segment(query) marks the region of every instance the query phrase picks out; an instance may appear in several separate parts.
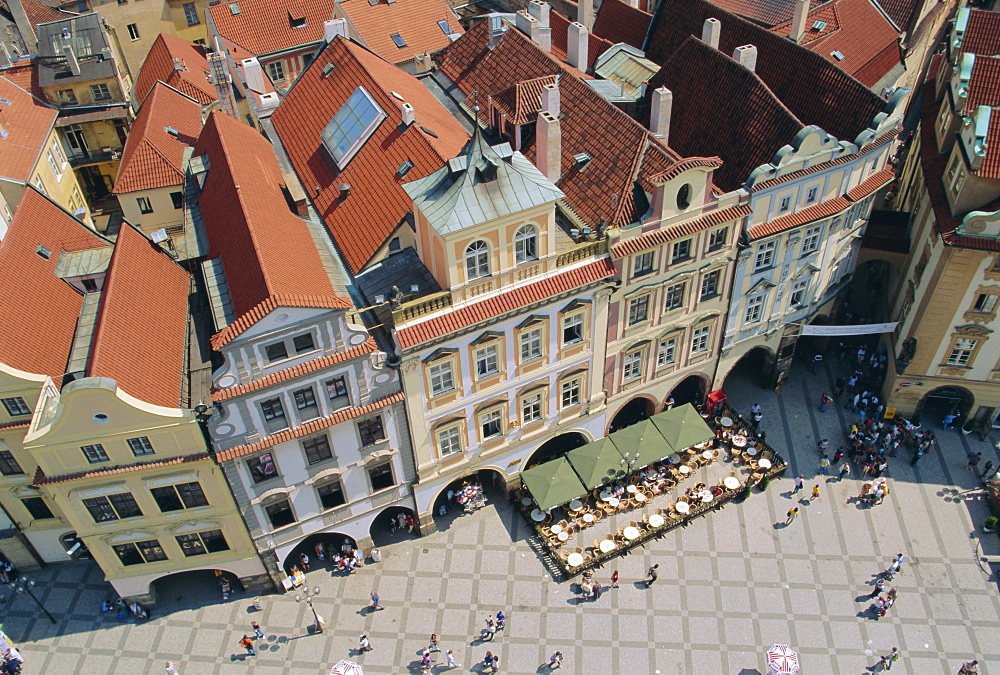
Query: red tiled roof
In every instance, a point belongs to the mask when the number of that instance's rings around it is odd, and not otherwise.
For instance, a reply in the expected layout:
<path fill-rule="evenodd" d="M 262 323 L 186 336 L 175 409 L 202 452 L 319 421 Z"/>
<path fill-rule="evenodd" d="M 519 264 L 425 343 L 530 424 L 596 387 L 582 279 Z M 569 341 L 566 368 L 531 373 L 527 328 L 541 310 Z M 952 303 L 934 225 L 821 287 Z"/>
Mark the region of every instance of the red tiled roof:
<path fill-rule="evenodd" d="M 84 479 L 124 474 L 153 469 L 174 466 L 208 459 L 212 456 L 208 453 L 199 453 L 188 455 L 137 463 L 131 465 L 110 467 L 81 472 L 51 476 L 46 476 L 40 466 L 36 472 L 32 485 L 36 486 L 56 484 Z"/>
<path fill-rule="evenodd" d="M 38 62 L 37 58 L 33 58 L 27 61 L 19 61 L 14 65 L 10 67 L 0 69 L 0 77 L 4 77 L 23 89 L 27 91 L 41 101 L 46 102 L 48 100 L 45 93 L 38 80 Z"/>
<path fill-rule="evenodd" d="M 351 272 L 360 272 L 412 209 L 412 203 L 400 184 L 423 177 L 441 168 L 448 160 L 458 155 L 469 137 L 459 123 L 418 80 L 351 41 L 337 37 L 318 54 L 312 66 L 305 71 L 270 118 L 306 191 L 325 223 Z M 388 116 L 342 171 L 338 170 L 321 144 L 321 132 L 358 87 L 362 87 Z M 391 94 L 395 91 L 414 107 L 417 123 L 402 127 L 401 101 Z M 399 167 L 408 159 L 415 165 L 403 178 L 398 175 Z M 351 184 L 350 197 L 340 199 L 338 184 Z M 336 66 L 326 77 L 322 72 L 328 64 Z"/>
<path fill-rule="evenodd" d="M 492 102 L 500 113 L 504 115 L 511 124 L 520 125 L 534 121 L 541 107 L 541 95 L 544 87 L 554 83 L 556 79 L 556 75 L 547 75 L 518 82 L 492 97 Z"/>
<path fill-rule="evenodd" d="M 550 14 L 550 24 L 552 40 L 552 51 L 555 56 L 564 62 L 568 59 L 568 31 L 571 21 L 566 17 L 551 9 Z M 611 47 L 613 43 L 591 32 L 588 36 L 587 64 L 583 71 L 592 68 L 595 61 L 602 53 Z"/>
<path fill-rule="evenodd" d="M 30 427 L 31 422 L 29 419 L 24 421 L 13 421 L 0 424 L 0 430 L 5 430 L 26 429 Z"/>
<path fill-rule="evenodd" d="M 329 367 L 333 365 L 354 359 L 376 351 L 377 347 L 373 338 L 369 337 L 363 344 L 333 355 L 320 358 L 273 373 L 257 380 L 252 380 L 247 383 L 212 392 L 212 401 L 223 401 L 268 387 L 278 383 L 289 381 Z"/>
<path fill-rule="evenodd" d="M 438 21 L 447 21 L 449 32 L 460 34 L 464 32 L 455 14 L 444 0 L 406 0 L 390 3 L 383 0 L 372 6 L 367 0 L 341 0 L 337 5 L 359 36 L 366 47 L 391 63 L 399 64 L 412 60 L 415 56 L 426 52 L 435 53 L 450 44 L 450 38 L 438 25 Z M 405 47 L 398 47 L 390 36 L 397 33 L 405 43 Z"/>
<path fill-rule="evenodd" d="M 0 312 L 0 362 L 26 372 L 52 376 L 58 387 L 65 372 L 84 296 L 56 276 L 54 271 L 62 251 L 72 251 L 111 245 L 107 241 L 62 210 L 30 186 L 26 186 L 15 209 L 7 233 L 0 243 L 0 273 L 7 294 L 4 301 L 5 311 Z M 35 252 L 42 245 L 52 253 L 47 260 Z"/>
<path fill-rule="evenodd" d="M 1000 52 L 1000 13 L 993 11 L 977 9 L 971 9 L 961 47 L 962 53 L 972 53 L 976 55 L 993 56 Z"/>
<path fill-rule="evenodd" d="M 5 77 L 0 77 L 0 97 L 11 101 L 10 105 L 0 103 L 0 122 L 9 135 L 0 140 L 0 175 L 18 180 L 28 181 L 37 162 L 44 153 L 44 146 L 58 114 L 56 109 L 48 105 Z"/>
<path fill-rule="evenodd" d="M 323 22 L 333 17 L 335 0 L 233 0 L 208 7 L 218 34 L 236 43 L 258 56 L 290 49 L 298 46 L 322 41 L 324 36 Z M 306 19 L 305 25 L 299 28 L 293 28 L 292 19 Z M 237 6 L 240 13 L 234 14 L 231 5 Z"/>
<path fill-rule="evenodd" d="M 593 32 L 612 44 L 623 43 L 642 49 L 652 16 L 638 8 L 630 5 L 622 0 L 603 0 L 594 23 Z"/>
<path fill-rule="evenodd" d="M 699 167 L 716 169 L 723 165 L 722 160 L 718 157 L 691 157 L 673 163 L 667 170 L 658 173 L 650 177 L 650 181 L 663 182 L 668 181 L 686 171 Z"/>
<path fill-rule="evenodd" d="M 406 349 L 449 333 L 486 321 L 494 320 L 500 316 L 527 306 L 587 286 L 616 273 L 610 258 L 604 257 L 598 260 L 537 282 L 505 292 L 501 292 L 482 301 L 449 311 L 444 314 L 396 330 L 396 338 L 402 349 Z"/>
<path fill-rule="evenodd" d="M 768 222 L 755 225 L 749 229 L 748 234 L 751 239 L 757 239 L 768 236 L 797 227 L 804 224 L 828 217 L 845 210 L 851 206 L 851 202 L 843 196 L 832 199 L 791 214 L 774 219 Z"/>
<path fill-rule="evenodd" d="M 184 180 L 184 161 L 185 151 L 194 145 L 201 131 L 201 105 L 162 82 L 156 82 L 141 107 L 130 129 L 124 149 L 113 193 L 118 194 L 182 185 Z M 175 136 L 167 132 L 168 127 L 180 132 Z"/>
<path fill-rule="evenodd" d="M 745 18 L 751 21 L 766 27 L 770 27 L 789 20 L 793 16 L 795 0 L 712 0 L 713 4 L 727 11 Z M 827 1 L 825 0 L 811 0 L 810 5 L 812 9 Z"/>
<path fill-rule="evenodd" d="M 875 173 L 847 192 L 846 196 L 849 201 L 857 202 L 863 199 L 890 182 L 895 178 L 894 171 L 887 169 Z"/>
<path fill-rule="evenodd" d="M 251 126 L 213 110 L 195 147 L 194 156 L 208 155 L 210 167 L 198 202 L 210 246 L 208 258 L 221 257 L 236 320 L 211 339 L 216 349 L 240 334 L 269 312 L 280 306 L 350 308 L 349 300 L 336 296 L 306 222 L 290 211 L 283 192 L 284 179 L 270 143 Z"/>
<path fill-rule="evenodd" d="M 63 20 L 76 15 L 76 12 L 70 13 L 59 11 L 58 7 L 54 7 L 49 3 L 44 0 L 21 0 L 22 7 L 33 27 L 39 24 Z"/>
<path fill-rule="evenodd" d="M 906 32 L 910 32 L 910 24 L 917 12 L 918 8 L 924 4 L 924 0 L 877 0 L 877 2 L 888 15 L 900 30 Z"/>
<path fill-rule="evenodd" d="M 335 425 L 339 423 L 371 413 L 403 400 L 404 396 L 403 391 L 376 401 L 368 405 L 341 409 L 331 415 L 315 419 L 294 428 L 278 432 L 255 443 L 239 446 L 216 453 L 215 458 L 218 463 L 224 462 L 254 453 L 274 446 L 284 442 L 312 434 Z"/>
<path fill-rule="evenodd" d="M 206 105 L 218 99 L 214 86 L 209 83 L 206 73 L 209 69 L 204 48 L 194 43 L 188 42 L 172 35 L 161 33 L 154 42 L 146 56 L 136 80 L 134 91 L 140 105 L 158 80 L 167 84 L 200 103 Z M 184 69 L 175 71 L 174 58 L 181 60 Z"/>
<path fill-rule="evenodd" d="M 173 408 L 179 407 L 187 392 L 182 390 L 187 358 L 189 274 L 168 255 L 136 229 L 126 223 L 121 227 L 109 265 L 102 291 L 99 311 L 86 374 L 90 377 L 105 377 L 115 380 L 124 392 L 148 403 Z"/>
<path fill-rule="evenodd" d="M 882 50 L 854 73 L 855 78 L 870 87 L 874 87 L 891 71 L 903 65 L 899 40 L 886 44 Z"/>
<path fill-rule="evenodd" d="M 1000 58 L 980 55 L 976 58 L 971 74 L 966 105 L 966 110 L 972 112 L 979 106 L 988 106 L 993 108 L 987 139 L 986 156 L 982 167 L 976 174 L 989 178 L 1000 178 L 1000 106 Z M 998 40 L 998 51 L 1000 51 L 1000 40 Z"/>
<path fill-rule="evenodd" d="M 698 218 L 665 229 L 652 232 L 620 242 L 612 247 L 612 251 L 615 256 L 621 258 L 664 243 L 675 238 L 687 236 L 722 223 L 746 217 L 752 213 L 752 209 L 748 204 L 710 212 Z"/>

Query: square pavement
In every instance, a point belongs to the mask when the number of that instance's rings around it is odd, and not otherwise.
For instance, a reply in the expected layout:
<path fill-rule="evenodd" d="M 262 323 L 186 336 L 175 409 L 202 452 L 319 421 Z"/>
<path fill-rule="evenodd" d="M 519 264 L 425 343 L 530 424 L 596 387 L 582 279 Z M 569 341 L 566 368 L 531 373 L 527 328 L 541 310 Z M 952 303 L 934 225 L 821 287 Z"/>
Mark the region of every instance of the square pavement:
<path fill-rule="evenodd" d="M 315 605 L 330 627 L 323 635 L 310 635 L 311 612 L 288 595 L 265 596 L 261 613 L 253 611 L 250 598 L 238 594 L 223 604 L 216 595 L 139 625 L 101 615 L 99 605 L 110 589 L 93 564 L 54 565 L 34 575 L 42 601 L 60 620 L 53 627 L 28 598 L 7 594 L 2 606 L 4 628 L 26 656 L 25 673 L 161 673 L 165 661 L 178 662 L 181 675 L 216 673 L 326 673 L 340 658 L 354 658 L 368 674 L 419 672 L 419 656 L 431 632 L 438 632 L 443 649 L 453 649 L 462 666 L 454 672 L 482 672 L 481 661 L 488 648 L 499 655 L 504 673 L 546 673 L 547 656 L 557 649 L 565 654 L 564 673 L 764 674 L 766 648 L 778 641 L 798 650 L 804 673 L 863 673 L 895 645 L 903 654 L 893 673 L 955 673 L 963 660 L 978 658 L 981 673 L 1000 675 L 1000 614 L 996 567 L 983 559 L 1000 555 L 1000 539 L 977 532 L 987 513 L 975 475 L 965 469 L 966 455 L 975 449 L 1000 464 L 993 436 L 986 442 L 952 431 L 938 431 L 940 449 L 912 468 L 903 453 L 890 464 L 891 494 L 880 507 L 860 508 L 850 499 L 858 493 L 860 480 L 817 477 L 816 441 L 827 437 L 835 449 L 854 416 L 837 404 L 820 413 L 815 402 L 829 388 L 832 363 L 817 375 L 797 369 L 777 395 L 733 376 L 727 384 L 730 402 L 746 413 L 753 402 L 762 404 L 768 440 L 791 463 L 787 475 L 743 504 L 733 504 L 624 556 L 595 574 L 604 584 L 615 566 L 621 573 L 621 589 L 607 591 L 596 603 L 577 599 L 575 584 L 551 578 L 527 542 L 531 529 L 505 502 L 455 519 L 433 536 L 382 547 L 384 558 L 349 577 L 333 576 L 317 567 L 307 577 L 323 590 Z M 892 583 L 900 595 L 889 615 L 877 621 L 867 612 L 872 580 L 902 550 L 908 557 L 903 572 Z M 246 657 L 237 642 L 255 618 L 267 631 L 255 657 Z M 508 627 L 490 644 L 476 640 L 485 618 L 504 608 Z M 806 475 L 806 492 L 818 481 L 823 493 L 815 502 L 791 493 L 793 475 Z M 648 591 L 640 581 L 651 564 L 660 563 L 661 577 Z M 788 528 L 780 525 L 792 503 L 801 503 L 801 516 Z M 378 589 L 386 610 L 367 612 L 371 590 Z M 360 634 L 369 634 L 374 650 L 358 656 L 355 649 Z"/>

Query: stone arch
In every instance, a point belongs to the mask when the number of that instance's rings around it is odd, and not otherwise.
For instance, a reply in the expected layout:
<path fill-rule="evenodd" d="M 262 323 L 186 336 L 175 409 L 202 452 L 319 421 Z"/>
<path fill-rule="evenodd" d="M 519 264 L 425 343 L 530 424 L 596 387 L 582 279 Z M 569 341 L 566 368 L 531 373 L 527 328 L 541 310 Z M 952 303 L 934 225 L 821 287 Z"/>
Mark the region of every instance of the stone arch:
<path fill-rule="evenodd" d="M 766 346 L 758 345 L 751 349 L 738 360 L 729 371 L 723 381 L 722 387 L 725 391 L 731 388 L 734 379 L 746 379 L 765 389 L 771 389 L 774 385 L 777 356 L 774 350 Z"/>
<path fill-rule="evenodd" d="M 587 444 L 592 440 L 587 432 L 577 429 L 573 429 L 559 434 L 541 444 L 528 458 L 524 464 L 522 470 L 563 456 L 569 451 Z"/>
<path fill-rule="evenodd" d="M 414 509 L 399 505 L 393 505 L 385 508 L 374 517 L 369 527 L 369 533 L 373 546 L 379 547 L 420 536 L 419 521 L 418 515 Z M 400 514 L 411 517 L 414 523 L 412 531 L 407 528 L 399 528 L 398 519 Z"/>
<path fill-rule="evenodd" d="M 690 403 L 696 406 L 703 404 L 710 387 L 711 382 L 710 378 L 701 373 L 693 373 L 686 377 L 674 387 L 664 401 L 664 406 L 672 398 L 674 399 L 673 406 L 675 407 Z"/>
<path fill-rule="evenodd" d="M 932 425 L 942 420 L 944 416 L 950 413 L 957 414 L 956 426 L 970 419 L 970 414 L 974 408 L 975 398 L 971 391 L 963 387 L 954 385 L 947 385 L 934 388 L 925 394 L 921 399 L 915 410 L 915 415 L 919 413 L 922 426 L 928 426 L 928 421 Z"/>
<path fill-rule="evenodd" d="M 649 395 L 638 395 L 625 402 L 612 417 L 607 429 L 607 434 L 620 430 L 650 417 L 656 412 L 658 402 Z"/>
<path fill-rule="evenodd" d="M 453 479 L 442 487 L 437 493 L 431 503 L 432 507 L 432 515 L 437 518 L 440 514 L 440 509 L 442 505 L 446 506 L 449 514 L 455 506 L 448 492 L 456 492 L 468 482 L 477 481 L 482 487 L 484 492 L 500 490 L 505 491 L 508 481 L 506 473 L 497 467 L 481 467 Z"/>
<path fill-rule="evenodd" d="M 311 566 L 324 565 L 325 563 L 319 560 L 316 550 L 317 543 L 322 543 L 325 550 L 333 549 L 339 552 L 343 545 L 345 539 L 349 541 L 353 549 L 358 546 L 357 540 L 349 535 L 338 532 L 317 532 L 307 536 L 297 543 L 282 560 L 281 568 L 287 574 L 293 564 L 298 565 L 301 553 L 306 553 L 310 559 Z M 328 561 L 330 555 L 326 554 Z"/>

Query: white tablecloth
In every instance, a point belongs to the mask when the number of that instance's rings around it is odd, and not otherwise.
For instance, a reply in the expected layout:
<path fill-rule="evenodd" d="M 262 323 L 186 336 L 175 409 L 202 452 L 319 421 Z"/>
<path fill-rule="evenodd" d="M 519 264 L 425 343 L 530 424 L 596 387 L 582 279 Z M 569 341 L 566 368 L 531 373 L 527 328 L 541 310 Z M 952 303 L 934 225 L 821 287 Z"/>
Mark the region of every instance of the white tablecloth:
<path fill-rule="evenodd" d="M 550 527 L 553 534 L 558 534 L 562 532 L 562 528 L 559 524 L 555 524 Z"/>
<path fill-rule="evenodd" d="M 707 460 L 713 459 L 714 455 L 713 451 L 707 450 L 702 453 L 702 457 Z"/>
<path fill-rule="evenodd" d="M 595 521 L 593 514 L 587 513 L 588 514 L 584 514 L 582 518 L 584 522 L 591 523 Z"/>
<path fill-rule="evenodd" d="M 635 497 L 636 501 L 640 502 L 644 502 L 647 498 L 646 495 L 640 492 L 636 492 Z"/>
<path fill-rule="evenodd" d="M 641 534 L 637 528 L 629 526 L 629 527 L 624 528 L 623 533 L 624 537 L 629 540 L 633 540 L 637 538 Z"/>
<path fill-rule="evenodd" d="M 772 467 L 772 466 L 771 462 L 767 459 L 763 458 L 758 461 L 758 466 L 762 468 L 768 469 Z"/>
<path fill-rule="evenodd" d="M 611 551 L 616 548 L 616 544 L 611 540 L 603 540 L 600 542 L 599 549 L 600 551 L 606 553 Z"/>
<path fill-rule="evenodd" d="M 583 503 L 577 499 L 573 499 L 569 504 L 569 509 L 572 511 L 578 511 L 583 508 Z"/>
<path fill-rule="evenodd" d="M 626 488 L 627 492 L 632 493 L 638 492 L 637 491 L 637 487 L 634 485 L 628 485 Z"/>
<path fill-rule="evenodd" d="M 689 467 L 685 465 L 681 465 L 679 468 L 680 473 L 682 474 L 686 474 L 690 473 L 690 467 Z"/>
<path fill-rule="evenodd" d="M 684 502 L 676 502 L 675 509 L 680 513 L 686 513 L 689 511 L 689 507 L 688 503 Z"/>
<path fill-rule="evenodd" d="M 536 509 L 531 512 L 530 516 L 534 522 L 541 522 L 545 520 L 548 515 L 537 509 Z"/>
<path fill-rule="evenodd" d="M 725 478 L 724 483 L 725 486 L 730 489 L 736 489 L 741 485 L 738 479 L 730 476 Z"/>
<path fill-rule="evenodd" d="M 584 562 L 583 556 L 579 553 L 574 552 L 570 553 L 567 559 L 567 562 L 570 567 L 575 567 L 580 565 Z"/>
<path fill-rule="evenodd" d="M 659 527 L 663 525 L 665 521 L 664 521 L 663 517 L 657 514 L 654 514 L 649 516 L 648 520 L 650 525 L 653 527 Z"/>

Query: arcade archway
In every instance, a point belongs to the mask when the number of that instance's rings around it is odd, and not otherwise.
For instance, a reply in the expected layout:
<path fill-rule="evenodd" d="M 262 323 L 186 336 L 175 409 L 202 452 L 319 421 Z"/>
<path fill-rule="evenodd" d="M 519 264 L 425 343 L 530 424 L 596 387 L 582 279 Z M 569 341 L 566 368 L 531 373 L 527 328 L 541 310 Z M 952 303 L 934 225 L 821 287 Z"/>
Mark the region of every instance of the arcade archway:
<path fill-rule="evenodd" d="M 695 406 L 699 406 L 704 402 L 708 387 L 708 379 L 700 375 L 690 375 L 680 382 L 669 394 L 665 402 L 673 398 L 673 407 L 677 407 L 690 403 Z"/>
<path fill-rule="evenodd" d="M 486 467 L 452 481 L 441 489 L 433 503 L 433 514 L 436 521 L 444 518 L 451 519 L 462 514 L 472 512 L 485 505 L 506 499 L 506 477 L 498 470 Z"/>
<path fill-rule="evenodd" d="M 570 451 L 587 444 L 589 440 L 583 433 L 574 431 L 560 434 L 545 442 L 536 449 L 529 458 L 524 467 L 526 469 L 563 456 Z"/>
<path fill-rule="evenodd" d="M 933 389 L 922 398 L 916 410 L 920 417 L 922 426 L 935 425 L 942 421 L 945 415 L 952 414 L 957 414 L 956 425 L 968 421 L 974 402 L 974 396 L 965 388 L 954 386 L 946 386 Z"/>
<path fill-rule="evenodd" d="M 381 511 L 373 520 L 369 530 L 369 534 L 375 547 L 379 547 L 419 537 L 419 520 L 415 511 L 409 508 L 398 506 L 392 506 Z"/>
<path fill-rule="evenodd" d="M 746 381 L 765 389 L 771 389 L 774 385 L 776 358 L 774 351 L 767 347 L 757 346 L 745 354 L 730 370 L 723 383 L 723 389 L 729 391 L 733 386 L 735 381 Z"/>
<path fill-rule="evenodd" d="M 645 396 L 639 396 L 630 400 L 620 407 L 614 416 L 608 429 L 608 433 L 612 433 L 649 418 L 655 413 L 656 409 L 655 401 Z"/>
<path fill-rule="evenodd" d="M 309 535 L 299 542 L 289 553 L 282 562 L 282 568 L 287 574 L 293 565 L 300 565 L 301 554 L 305 553 L 309 558 L 311 567 L 323 566 L 328 563 L 331 551 L 339 553 L 343 551 L 345 545 L 349 545 L 352 550 L 357 547 L 357 542 L 353 537 L 337 532 L 322 532 Z M 322 545 L 324 560 L 319 559 L 320 550 L 316 549 L 318 545 Z"/>
<path fill-rule="evenodd" d="M 222 601 L 222 580 L 227 581 L 232 592 L 242 593 L 244 588 L 237 575 L 228 571 L 215 569 L 199 569 L 173 573 L 153 580 L 149 586 L 149 596 L 157 608 L 157 613 L 169 613 L 183 610 L 194 609 Z"/>

